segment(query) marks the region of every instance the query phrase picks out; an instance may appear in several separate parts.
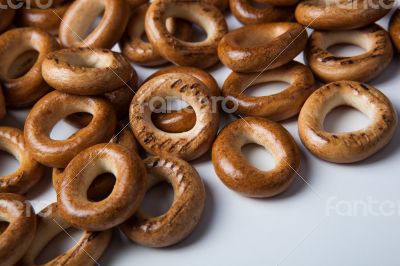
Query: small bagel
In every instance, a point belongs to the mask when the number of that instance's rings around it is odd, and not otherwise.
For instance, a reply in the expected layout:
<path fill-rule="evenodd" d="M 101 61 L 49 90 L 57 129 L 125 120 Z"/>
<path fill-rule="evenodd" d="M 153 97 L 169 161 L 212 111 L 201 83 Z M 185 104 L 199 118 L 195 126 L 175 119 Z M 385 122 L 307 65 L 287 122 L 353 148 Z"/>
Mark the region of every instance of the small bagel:
<path fill-rule="evenodd" d="M 394 0 L 375 0 L 367 1 L 363 0 L 345 1 L 308 0 L 300 2 L 297 6 L 295 12 L 295 16 L 298 22 L 308 27 L 319 30 L 342 30 L 357 29 L 371 24 L 385 16 L 392 8 L 394 4 Z"/>
<path fill-rule="evenodd" d="M 213 145 L 212 152 L 212 162 L 217 175 L 227 187 L 246 196 L 259 198 L 272 197 L 277 195 L 287 190 L 294 180 L 296 174 L 300 167 L 300 153 L 296 143 L 293 138 L 286 129 L 279 124 L 262 118 L 250 117 L 237 120 L 225 127 L 219 134 Z M 262 171 L 250 164 L 241 152 L 242 147 L 251 143 L 256 143 L 270 151 L 275 160 L 276 164 L 275 168 L 269 171 Z"/>
<path fill-rule="evenodd" d="M 8 0 L 0 0 L 0 4 L 2 7 L 7 6 L 7 8 L 0 8 L 0 33 L 1 33 L 7 29 L 9 27 L 13 20 L 15 15 L 15 9 L 12 8 L 8 6 Z"/>
<path fill-rule="evenodd" d="M 20 195 L 7 193 L 0 193 L 0 220 L 5 221 L 9 223 L 4 232 L 0 233 L 0 256 L 1 260 L 0 264 L 3 266 L 12 265 L 16 264 L 27 251 L 34 238 L 36 227 L 36 217 L 33 209 L 27 200 Z"/>
<path fill-rule="evenodd" d="M 80 47 L 103 48 L 107 48 L 111 49 L 116 42 L 121 38 L 129 19 L 130 10 L 128 3 L 124 0 L 75 0 L 65 14 L 60 25 L 59 36 L 62 45 L 66 47 Z M 91 24 L 104 12 L 101 20 L 97 26 L 93 31 L 89 32 Z"/>
<path fill-rule="evenodd" d="M 147 3 L 135 9 L 134 9 L 123 37 L 119 44 L 122 54 L 132 62 L 145 66 L 158 66 L 167 63 L 168 61 L 160 55 L 160 54 L 151 43 L 143 40 L 143 35 L 146 35 L 144 27 L 145 16 L 149 6 L 149 4 Z M 176 19 L 168 19 L 166 22 L 166 26 L 169 32 L 170 32 L 179 39 L 186 41 L 190 41 L 192 34 L 192 26 L 187 21 Z"/>
<path fill-rule="evenodd" d="M 49 89 L 41 74 L 41 69 L 42 63 L 48 53 L 59 48 L 57 41 L 53 37 L 43 30 L 36 28 L 18 28 L 7 31 L 0 36 L 0 80 L 3 86 L 3 90 L 7 105 L 11 107 L 25 107 L 33 104 L 46 93 Z"/>
<path fill-rule="evenodd" d="M 199 157 L 207 151 L 211 145 L 219 126 L 219 112 L 218 108 L 213 108 L 210 96 L 206 94 L 204 84 L 192 76 L 185 74 L 165 74 L 154 78 L 145 83 L 138 91 L 134 97 L 130 109 L 130 120 L 132 129 L 138 141 L 149 153 L 159 155 L 165 153 L 187 160 L 193 160 Z M 151 117 L 153 101 L 158 98 L 164 99 L 167 97 L 175 97 L 186 102 L 193 108 L 197 118 L 195 126 L 188 131 L 180 133 L 169 133 L 159 130 L 153 123 Z"/>
<path fill-rule="evenodd" d="M 218 61 L 217 50 L 218 43 L 227 31 L 227 25 L 224 17 L 220 10 L 213 6 L 194 0 L 173 0 L 167 1 L 159 0 L 155 0 L 150 6 L 146 14 L 145 23 L 145 30 L 150 41 L 156 48 L 163 57 L 175 64 L 183 66 L 191 66 L 204 69 L 213 65 Z M 166 27 L 166 20 L 168 17 L 181 18 L 195 23 L 202 27 L 207 32 L 207 36 L 206 40 L 198 42 L 186 42 L 178 39 L 169 32 Z"/>
<path fill-rule="evenodd" d="M 300 2 L 300 0 L 253 0 L 257 3 L 266 4 L 277 6 L 294 6 Z"/>
<path fill-rule="evenodd" d="M 325 85 L 313 93 L 305 103 L 300 113 L 298 122 L 299 134 L 304 145 L 315 155 L 321 159 L 336 163 L 350 163 L 360 161 L 369 157 L 383 148 L 390 141 L 394 134 L 396 129 L 398 120 L 396 112 L 389 99 L 382 93 L 378 90 L 370 86 L 360 83 L 352 81 L 340 81 Z M 328 113 L 335 108 L 344 105 L 352 106 L 362 112 L 370 118 L 371 122 L 369 126 L 363 129 L 351 132 L 335 133 L 331 133 L 324 130 L 323 126 L 324 120 Z"/>
<path fill-rule="evenodd" d="M 2 120 L 6 115 L 6 106 L 4 96 L 3 94 L 1 84 L 0 86 L 0 120 Z"/>
<path fill-rule="evenodd" d="M 397 9 L 393 14 L 390 21 L 389 26 L 389 32 L 394 45 L 398 52 L 400 52 L 400 9 Z"/>
<path fill-rule="evenodd" d="M 301 52 L 306 46 L 308 37 L 305 28 L 298 23 L 280 22 L 273 23 L 252 25 L 245 26 L 228 33 L 222 39 L 218 47 L 218 55 L 223 64 L 236 72 L 258 72 L 279 67 L 289 62 Z M 254 34 L 255 31 L 259 34 Z"/>
<path fill-rule="evenodd" d="M 179 133 L 183 132 L 188 131 L 193 128 L 196 122 L 196 115 L 191 106 L 183 109 L 175 111 L 164 113 L 152 113 L 152 120 L 155 126 L 161 130 L 166 132 L 173 133 Z M 220 95 L 220 90 L 218 85 L 212 75 L 200 69 L 190 67 L 170 66 L 172 67 L 167 67 L 160 70 L 151 75 L 147 80 L 151 79 L 164 74 L 175 73 L 181 73 L 188 74 L 196 78 L 200 81 L 205 85 L 206 93 L 211 96 L 215 96 L 216 97 Z"/>
<path fill-rule="evenodd" d="M 23 132 L 18 129 L 9 127 L 0 127 L 0 150 L 10 153 L 20 162 L 18 169 L 9 175 L 0 177 L 0 193 L 11 193 L 24 194 L 42 178 L 44 174 L 44 167 L 34 160 L 26 149 Z"/>
<path fill-rule="evenodd" d="M 69 250 L 47 262 L 45 265 L 86 265 L 91 266 L 99 263 L 95 262 L 99 259 L 106 249 L 111 239 L 112 233 L 111 229 L 106 231 L 98 232 L 93 232 L 85 231 L 76 245 L 69 249 Z M 37 216 L 37 228 L 34 240 L 31 246 L 18 265 L 23 266 L 36 266 L 35 260 L 46 246 L 58 235 L 63 233 L 72 226 L 62 218 L 59 213 L 58 208 L 56 203 L 53 203 L 41 211 Z"/>
<path fill-rule="evenodd" d="M 105 230 L 116 226 L 125 221 L 134 214 L 139 207 L 145 193 L 146 185 L 145 177 L 146 173 L 145 167 L 139 156 L 135 153 L 120 145 L 119 144 L 99 144 L 91 147 L 78 154 L 68 165 L 64 172 L 64 176 L 57 199 L 62 217 L 74 226 L 85 230 L 98 231 Z M 109 173 L 114 174 L 116 180 L 114 188 L 111 194 L 105 199 L 99 202 L 90 202 L 87 197 L 87 191 L 90 185 L 97 176 L 104 173 Z"/>
<path fill-rule="evenodd" d="M 225 81 L 222 90 L 224 96 L 229 98 L 236 103 L 238 108 L 236 113 L 242 115 L 263 117 L 275 121 L 281 121 L 293 117 L 299 113 L 304 103 L 315 89 L 314 78 L 310 69 L 304 65 L 294 61 L 276 69 L 266 71 L 259 75 L 254 82 L 254 74 L 248 74 L 232 72 Z M 272 81 L 283 81 L 289 83 L 289 87 L 278 93 L 262 97 L 248 96 L 244 92 L 249 84 L 256 85 Z"/>
<path fill-rule="evenodd" d="M 204 208 L 205 200 L 205 193 L 204 186 L 200 177 L 194 168 L 186 162 L 177 158 L 165 155 L 160 157 L 158 156 L 147 158 L 144 162 L 147 168 L 148 173 L 147 178 L 147 191 L 162 181 L 166 181 L 172 185 L 174 192 L 174 200 L 169 210 L 164 214 L 157 217 L 150 217 L 140 209 L 133 217 L 121 225 L 121 229 L 129 239 L 141 245 L 152 247 L 165 247 L 173 245 L 183 240 L 194 230 L 200 219 Z"/>
<path fill-rule="evenodd" d="M 98 95 L 113 91 L 127 84 L 132 78 L 134 70 L 129 63 L 121 54 L 104 49 L 80 48 L 69 48 L 67 49 L 59 50 L 49 54 L 43 62 L 42 69 L 42 73 L 43 77 L 50 86 L 62 92 L 79 95 Z"/>
<path fill-rule="evenodd" d="M 38 161 L 47 166 L 61 168 L 65 167 L 73 157 L 86 148 L 110 139 L 114 133 L 116 122 L 116 117 L 111 105 L 106 100 L 95 97 L 88 97 L 65 94 L 57 91 L 48 94 L 36 103 L 27 117 L 24 128 L 24 138 L 31 155 Z M 49 135 L 52 129 L 57 122 L 71 114 L 78 112 L 86 112 L 92 114 L 93 118 L 88 126 L 80 130 L 68 139 L 64 140 L 54 140 L 50 139 Z"/>
<path fill-rule="evenodd" d="M 258 24 L 263 23 L 278 22 L 293 21 L 294 17 L 294 7 L 285 7 L 271 6 L 263 8 L 259 8 L 252 5 L 250 0 L 229 0 L 230 8 L 233 15 L 242 23 L 247 25 L 250 24 Z"/>
<path fill-rule="evenodd" d="M 329 32 L 325 31 L 314 31 L 311 36 L 305 53 L 307 61 L 315 75 L 322 80 L 326 82 L 345 80 L 350 80 L 363 82 L 371 80 L 380 74 L 391 62 L 393 55 L 393 50 L 389 35 L 386 30 L 375 24 L 368 27 L 361 29 L 346 31 L 333 31 Z M 360 55 L 349 57 L 344 57 L 336 56 L 326 50 L 337 43 L 351 43 L 364 48 L 367 52 Z"/>

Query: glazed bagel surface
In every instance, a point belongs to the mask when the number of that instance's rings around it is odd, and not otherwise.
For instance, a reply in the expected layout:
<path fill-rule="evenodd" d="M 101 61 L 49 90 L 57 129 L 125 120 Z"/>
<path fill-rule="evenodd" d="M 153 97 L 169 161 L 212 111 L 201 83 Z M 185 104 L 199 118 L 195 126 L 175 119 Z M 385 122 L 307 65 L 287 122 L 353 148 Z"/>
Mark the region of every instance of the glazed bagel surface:
<path fill-rule="evenodd" d="M 400 11 L 398 8 L 393 14 L 390 21 L 389 26 L 389 32 L 393 43 L 398 53 L 400 50 Z"/>

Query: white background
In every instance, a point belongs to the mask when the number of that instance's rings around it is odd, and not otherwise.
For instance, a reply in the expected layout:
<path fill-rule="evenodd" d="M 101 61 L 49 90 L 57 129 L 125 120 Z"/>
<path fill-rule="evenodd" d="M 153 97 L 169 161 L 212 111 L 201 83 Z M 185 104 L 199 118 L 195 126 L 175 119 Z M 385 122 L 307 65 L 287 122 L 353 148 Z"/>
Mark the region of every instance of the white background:
<path fill-rule="evenodd" d="M 296 119 L 282 123 L 293 135 L 302 151 L 302 162 L 300 174 L 290 189 L 285 193 L 272 199 L 253 199 L 244 197 L 231 191 L 222 184 L 214 172 L 209 154 L 193 162 L 204 181 L 207 192 L 206 207 L 200 224 L 189 238 L 175 246 L 163 249 L 151 249 L 134 244 L 126 239 L 116 229 L 110 246 L 98 263 L 102 265 L 235 265 L 361 265 L 400 265 L 399 247 L 400 243 L 400 136 L 398 131 L 391 143 L 381 152 L 362 162 L 349 165 L 332 164 L 318 159 L 309 153 L 301 143 L 298 136 Z M 396 58 L 385 72 L 369 84 L 378 88 L 388 96 L 398 109 L 400 105 L 400 91 L 399 62 Z M 335 111 L 327 118 L 326 127 L 330 130 L 356 130 L 368 124 L 368 119 L 357 111 L 350 109 Z M 55 194 L 52 188 L 50 170 L 47 176 L 27 196 L 32 202 L 37 212 L 55 200 Z M 254 147 L 246 150 L 249 160 L 260 168 L 267 169 L 273 167 L 273 159 L 264 149 Z M 159 190 L 146 198 L 147 209 L 164 209 L 171 199 L 171 192 Z M 67 235 L 62 235 L 45 250 L 46 255 L 41 258 L 40 263 L 75 244 Z M 7 118 L 0 124 L 22 128 L 27 111 L 9 111 Z M 1 152 L 0 157 L 0 175 L 12 172 L 19 164 Z M 59 139 L 68 137 L 75 129 L 63 122 L 59 122 L 53 130 L 52 137 Z M 252 95 L 268 95 L 286 87 L 279 83 L 274 86 L 258 86 L 256 90 L 251 90 Z M 219 64 L 210 70 L 221 86 L 231 71 Z M 350 46 L 333 49 L 338 55 L 352 55 L 363 50 Z M 156 69 L 135 67 L 142 81 Z M 241 26 L 232 16 L 228 15 L 228 23 L 231 29 Z M 378 23 L 387 28 L 388 16 Z M 75 240 L 79 240 L 80 232 L 70 232 Z M 234 117 L 223 115 L 223 124 Z M 303 62 L 303 56 L 299 55 L 296 60 Z"/>

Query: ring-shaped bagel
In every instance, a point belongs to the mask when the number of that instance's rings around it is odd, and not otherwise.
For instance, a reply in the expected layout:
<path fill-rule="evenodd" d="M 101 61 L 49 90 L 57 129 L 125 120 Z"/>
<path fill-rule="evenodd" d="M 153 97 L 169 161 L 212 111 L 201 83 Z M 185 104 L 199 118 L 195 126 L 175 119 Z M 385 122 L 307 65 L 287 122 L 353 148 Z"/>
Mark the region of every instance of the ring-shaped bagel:
<path fill-rule="evenodd" d="M 42 63 L 47 54 L 59 48 L 57 41 L 53 37 L 43 30 L 36 28 L 17 28 L 8 31 L 0 35 L 0 80 L 3 86 L 3 92 L 6 100 L 6 104 L 11 107 L 25 107 L 34 103 L 45 94 L 50 89 L 42 77 L 41 70 Z"/>
<path fill-rule="evenodd" d="M 19 162 L 19 167 L 12 173 L 6 176 L 0 176 L 0 193 L 11 193 L 24 194 L 42 178 L 44 174 L 44 167 L 34 160 L 27 150 L 24 139 L 23 132 L 17 128 L 5 127 L 0 127 L 0 150 L 5 151 L 13 155 Z"/>
<path fill-rule="evenodd" d="M 50 86 L 62 92 L 79 95 L 98 95 L 113 91 L 127 84 L 132 78 L 134 70 L 127 60 L 121 54 L 104 49 L 95 49 L 84 47 L 86 48 L 69 48 L 56 51 L 49 54 L 43 62 L 42 69 L 42 73 L 43 77 Z"/>
<path fill-rule="evenodd" d="M 213 106 L 210 96 L 205 91 L 204 84 L 194 77 L 187 74 L 165 74 L 154 78 L 143 84 L 134 97 L 130 109 L 130 120 L 132 129 L 138 141 L 149 153 L 159 155 L 165 153 L 181 158 L 188 161 L 196 159 L 206 152 L 210 147 L 217 131 L 219 126 L 219 110 Z M 167 133 L 157 128 L 153 123 L 151 117 L 153 105 L 162 101 L 167 97 L 174 97 L 188 103 L 193 109 L 196 115 L 196 125 L 188 131 L 179 133 Z"/>
<path fill-rule="evenodd" d="M 213 6 L 194 0 L 171 0 L 169 1 L 155 0 L 150 6 L 146 14 L 145 23 L 145 29 L 150 42 L 154 45 L 161 55 L 176 65 L 187 66 L 191 66 L 204 69 L 213 65 L 218 61 L 217 50 L 218 43 L 227 31 L 227 25 L 224 17 L 220 10 Z M 170 17 L 179 18 L 187 20 L 197 24 L 203 28 L 207 33 L 207 38 L 199 42 L 186 42 L 178 39 L 171 34 L 166 27 L 166 20 Z"/>
<path fill-rule="evenodd" d="M 373 0 L 367 1 L 363 0 L 345 1 L 312 0 L 306 0 L 300 2 L 297 6 L 295 12 L 295 16 L 298 22 L 308 27 L 320 30 L 344 30 L 360 28 L 371 24 L 385 16 L 392 8 L 394 4 L 394 0 Z"/>
<path fill-rule="evenodd" d="M 371 80 L 380 74 L 391 62 L 393 55 L 393 50 L 389 35 L 386 30 L 375 24 L 368 27 L 356 30 L 342 31 L 314 31 L 311 36 L 305 53 L 309 66 L 317 77 L 326 82 L 349 80 L 363 82 Z M 344 57 L 336 56 L 326 50 L 332 46 L 340 43 L 349 43 L 357 45 L 367 51 L 363 54 L 349 57 Z"/>
<path fill-rule="evenodd" d="M 85 230 L 98 231 L 105 230 L 117 226 L 125 221 L 134 214 L 139 207 L 144 197 L 146 186 L 146 169 L 141 159 L 137 154 L 118 144 L 107 143 L 109 144 L 99 144 L 91 147 L 78 154 L 68 165 L 64 172 L 64 177 L 57 198 L 62 217 L 74 226 Z M 104 200 L 97 202 L 92 202 L 87 199 L 87 190 L 95 178 L 99 175 L 104 173 L 110 173 L 114 175 L 116 180 L 114 188 L 110 195 Z"/>
<path fill-rule="evenodd" d="M 100 232 L 95 232 L 85 231 L 77 242 L 73 247 L 42 265 L 44 266 L 59 265 L 85 265 L 90 266 L 98 264 L 97 261 L 106 249 L 111 239 L 112 233 L 111 229 Z M 20 261 L 18 265 L 23 266 L 36 266 L 35 260 L 46 246 L 58 235 L 63 233 L 72 226 L 62 218 L 59 213 L 58 208 L 56 203 L 53 203 L 41 211 L 37 216 L 37 227 L 35 237 L 29 249 Z"/>
<path fill-rule="evenodd" d="M 47 166 L 61 168 L 65 167 L 73 157 L 86 148 L 110 139 L 114 133 L 116 122 L 116 115 L 109 102 L 103 99 L 95 97 L 76 96 L 55 91 L 48 94 L 36 103 L 27 117 L 24 128 L 24 138 L 31 155 L 38 161 Z M 52 140 L 49 135 L 52 129 L 57 122 L 71 114 L 78 112 L 85 112 L 90 113 L 94 116 L 89 125 L 83 128 L 66 140 Z"/>
<path fill-rule="evenodd" d="M 294 7 L 285 7 L 271 6 L 263 8 L 256 7 L 252 5 L 250 0 L 230 0 L 230 8 L 233 15 L 242 23 L 247 25 L 250 24 L 255 24 L 275 22 L 279 22 L 292 21 L 294 18 Z"/>
<path fill-rule="evenodd" d="M 275 121 L 281 121 L 293 117 L 299 113 L 304 103 L 315 89 L 314 78 L 310 69 L 306 65 L 293 61 L 288 64 L 276 69 L 266 71 L 259 75 L 254 82 L 254 74 L 249 74 L 232 72 L 228 77 L 224 83 L 222 90 L 223 95 L 228 98 L 237 103 L 237 109 L 235 113 L 241 115 L 263 117 Z M 266 96 L 259 97 L 246 95 L 245 91 L 249 85 L 255 85 L 275 81 L 282 81 L 290 84 L 288 88 L 278 93 Z"/>
<path fill-rule="evenodd" d="M 0 33 L 7 29 L 12 22 L 14 18 L 15 14 L 15 10 L 7 5 L 8 1 L 9 0 L 0 0 L 0 5 L 3 7 L 6 5 L 9 7 L 6 8 L 0 8 Z"/>
<path fill-rule="evenodd" d="M 1 85 L 0 83 L 0 120 L 4 118 L 6 115 L 6 106 L 4 97 Z"/>
<path fill-rule="evenodd" d="M 360 83 L 352 81 L 341 81 L 328 84 L 315 91 L 309 98 L 304 105 L 300 113 L 298 121 L 299 133 L 301 139 L 304 145 L 314 154 L 321 159 L 337 163 L 350 163 L 359 161 L 365 159 L 378 151 L 388 144 L 395 132 L 398 120 L 396 112 L 389 99 L 382 93 L 378 90 L 370 86 Z M 328 113 L 335 108 L 343 105 L 352 106 L 365 114 L 371 121 L 370 125 L 362 129 L 352 132 L 334 133 L 328 132 L 323 128 L 324 120 Z"/>
<path fill-rule="evenodd" d="M 239 119 L 228 125 L 220 132 L 213 145 L 212 152 L 212 162 L 217 175 L 227 187 L 246 196 L 260 198 L 271 197 L 279 194 L 287 190 L 294 180 L 296 174 L 300 167 L 300 153 L 296 143 L 293 138 L 287 130 L 279 124 L 262 118 L 252 117 L 247 117 L 243 119 Z M 241 152 L 242 147 L 255 142 L 270 151 L 275 161 L 276 165 L 271 171 L 263 171 L 251 165 Z"/>
<path fill-rule="evenodd" d="M 20 195 L 8 193 L 0 193 L 0 221 L 5 221 L 9 223 L 4 232 L 0 233 L 0 251 L 1 265 L 15 265 L 27 251 L 34 238 L 36 227 L 36 216 L 33 209 L 27 200 Z"/>
<path fill-rule="evenodd" d="M 152 247 L 165 247 L 173 245 L 185 239 L 194 229 L 200 220 L 203 210 L 205 202 L 205 193 L 204 186 L 200 177 L 195 169 L 188 163 L 180 159 L 166 155 L 164 156 L 156 156 L 147 158 L 144 162 L 147 168 L 147 191 L 162 181 L 170 183 L 174 191 L 174 199 L 172 205 L 166 213 L 156 217 L 151 217 L 141 210 L 120 226 L 125 235 L 131 240 L 141 245 Z"/>
<path fill-rule="evenodd" d="M 130 9 L 126 0 L 75 0 L 65 14 L 60 25 L 59 36 L 62 45 L 66 47 L 80 47 L 103 48 L 107 48 L 111 49 L 114 44 L 119 41 L 124 31 L 129 19 Z M 95 29 L 88 34 L 91 24 L 104 12 L 101 20 Z"/>
<path fill-rule="evenodd" d="M 393 14 L 390 21 L 389 26 L 389 31 L 393 44 L 398 52 L 400 52 L 400 9 L 397 9 Z"/>
<path fill-rule="evenodd" d="M 223 64 L 236 72 L 258 72 L 279 67 L 289 62 L 301 52 L 303 51 L 306 46 L 308 37 L 307 33 L 304 27 L 298 23 L 282 22 L 275 22 L 266 24 L 248 25 L 230 32 L 223 37 L 218 47 L 218 55 Z"/>

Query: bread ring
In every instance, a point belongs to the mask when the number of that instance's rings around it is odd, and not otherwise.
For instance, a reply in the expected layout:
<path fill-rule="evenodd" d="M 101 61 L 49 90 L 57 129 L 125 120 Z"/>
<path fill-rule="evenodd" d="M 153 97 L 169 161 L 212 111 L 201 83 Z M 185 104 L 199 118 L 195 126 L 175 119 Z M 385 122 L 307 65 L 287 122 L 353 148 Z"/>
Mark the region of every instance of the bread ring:
<path fill-rule="evenodd" d="M 1 85 L 0 86 L 0 120 L 4 118 L 6 115 L 6 107 L 4 98 Z"/>
<path fill-rule="evenodd" d="M 111 239 L 112 233 L 111 229 L 106 231 L 98 232 L 93 232 L 85 231 L 76 245 L 64 253 L 58 256 L 45 264 L 46 266 L 55 265 L 85 265 L 89 266 L 99 264 L 95 261 L 99 259 L 106 249 Z M 50 241 L 58 235 L 71 227 L 71 225 L 62 218 L 59 213 L 58 208 L 56 203 L 53 203 L 41 211 L 37 216 L 37 229 L 33 243 L 18 265 L 23 266 L 35 266 L 35 260 Z"/>
<path fill-rule="evenodd" d="M 124 0 L 75 0 L 65 14 L 60 25 L 59 36 L 62 45 L 66 47 L 80 47 L 103 48 L 112 48 L 115 43 L 121 38 L 129 19 L 130 12 L 128 3 Z M 103 11 L 104 11 L 101 21 L 93 31 L 89 32 L 90 26 Z"/>
<path fill-rule="evenodd" d="M 330 32 L 324 31 L 320 32 L 314 31 L 310 38 L 308 46 L 305 53 L 309 65 L 316 76 L 322 80 L 327 82 L 345 80 L 351 80 L 363 82 L 371 80 L 380 74 L 391 62 L 393 55 L 393 50 L 389 35 L 385 30 L 377 25 L 373 25 L 362 29 L 347 31 L 335 31 Z M 364 48 L 367 52 L 360 55 L 349 57 L 344 57 L 336 56 L 326 50 L 337 43 L 351 43 Z"/>
<path fill-rule="evenodd" d="M 389 99 L 382 93 L 378 90 L 372 87 L 361 83 L 350 81 L 339 81 L 323 86 L 311 95 L 304 105 L 300 113 L 298 122 L 299 130 L 299 134 L 304 145 L 314 154 L 321 159 L 337 163 L 350 163 L 360 161 L 372 155 L 383 148 L 390 141 L 394 134 L 396 129 L 398 120 L 396 112 Z M 362 112 L 370 118 L 371 124 L 367 127 L 363 129 L 351 132 L 335 133 L 331 133 L 324 130 L 323 125 L 324 120 L 328 113 L 335 108 L 344 105 L 352 106 Z"/>
<path fill-rule="evenodd" d="M 292 183 L 296 174 L 300 167 L 300 153 L 296 143 L 293 138 L 286 129 L 279 124 L 262 118 L 250 117 L 237 120 L 225 127 L 219 134 L 213 145 L 212 152 L 212 162 L 217 175 L 227 187 L 246 196 L 251 197 L 262 198 L 275 196 L 287 190 Z M 250 164 L 246 159 L 241 152 L 241 147 L 251 143 L 256 143 L 264 147 L 270 151 L 276 162 L 276 167 L 269 171 L 261 171 Z"/>
<path fill-rule="evenodd" d="M 127 84 L 132 78 L 134 70 L 127 60 L 120 54 L 104 49 L 80 48 L 70 48 L 68 49 L 59 50 L 49 54 L 43 62 L 42 69 L 42 74 L 47 83 L 54 88 L 62 92 L 79 95 L 98 95 L 113 91 Z"/>
<path fill-rule="evenodd" d="M 7 105 L 11 107 L 25 107 L 34 103 L 45 94 L 49 89 L 41 74 L 41 65 L 48 53 L 59 48 L 57 41 L 50 35 L 46 32 L 37 28 L 18 28 L 6 32 L 0 35 L 0 80 L 3 86 L 3 90 Z"/>
<path fill-rule="evenodd" d="M 297 23 L 281 22 L 274 23 L 251 25 L 245 26 L 228 33 L 222 39 L 218 47 L 218 55 L 223 64 L 236 72 L 258 72 L 276 68 L 289 62 L 301 52 L 306 47 L 308 36 L 304 27 Z M 255 31 L 259 34 L 254 34 Z"/>
<path fill-rule="evenodd" d="M 158 154 L 166 153 L 187 160 L 193 160 L 199 157 L 207 151 L 211 145 L 219 126 L 219 112 L 218 108 L 213 108 L 210 96 L 206 94 L 204 86 L 202 82 L 192 76 L 185 74 L 165 74 L 154 78 L 145 83 L 138 91 L 134 97 L 130 109 L 130 120 L 132 129 L 139 143 L 151 154 Z M 158 98 L 164 99 L 173 96 L 186 102 L 194 109 L 197 118 L 195 126 L 188 131 L 180 133 L 169 133 L 162 131 L 155 126 L 151 120 L 152 106 L 152 101 Z"/>
<path fill-rule="evenodd" d="M 191 66 L 199 68 L 207 68 L 213 65 L 218 61 L 217 52 L 218 43 L 227 31 L 227 25 L 224 17 L 220 10 L 213 6 L 194 0 L 173 0 L 167 1 L 159 0 L 155 0 L 150 6 L 146 14 L 145 23 L 145 30 L 150 41 L 156 48 L 162 56 L 175 64 L 185 66 Z M 174 37 L 165 27 L 167 17 L 181 18 L 195 23 L 202 27 L 207 33 L 207 39 L 199 42 L 185 42 Z"/>
<path fill-rule="evenodd" d="M 169 210 L 164 214 L 157 217 L 151 217 L 140 210 L 132 217 L 127 221 L 121 225 L 121 229 L 129 239 L 141 245 L 152 247 L 165 247 L 173 245 L 185 239 L 194 229 L 198 223 L 202 214 L 205 202 L 205 193 L 204 186 L 200 177 L 194 168 L 186 162 L 180 159 L 166 155 L 160 157 L 156 156 L 147 158 L 144 162 L 147 167 L 148 174 L 147 177 L 147 191 L 151 188 L 162 181 L 166 181 L 172 185 L 174 192 L 174 200 Z"/>
<path fill-rule="evenodd" d="M 145 16 L 149 6 L 149 4 L 147 3 L 135 9 L 134 9 L 123 37 L 119 44 L 121 50 L 123 55 L 133 62 L 145 66 L 158 66 L 167 63 L 168 61 L 160 55 L 160 54 L 151 43 L 143 40 L 143 35 L 146 35 L 144 27 Z M 183 20 L 169 18 L 166 22 L 166 26 L 169 32 L 170 32 L 179 39 L 190 42 L 192 34 L 192 28 L 191 24 Z"/>
<path fill-rule="evenodd" d="M 262 8 L 257 8 L 252 5 L 250 0 L 229 0 L 230 8 L 232 13 L 241 23 L 246 24 L 255 24 L 275 22 L 293 21 L 294 17 L 294 7 L 281 7 L 273 6 Z"/>
<path fill-rule="evenodd" d="M 196 122 L 196 115 L 191 106 L 183 109 L 175 111 L 164 113 L 152 113 L 152 120 L 155 126 L 161 130 L 166 132 L 173 133 L 179 133 L 183 132 L 188 131 L 193 128 Z M 190 67 L 171 66 L 162 69 L 156 72 L 146 79 L 148 80 L 164 74 L 175 73 L 185 73 L 190 75 L 196 78 L 204 84 L 206 89 L 206 93 L 211 96 L 215 96 L 215 97 L 220 95 L 220 90 L 218 85 L 212 75 L 202 70 L 195 68 Z"/>
<path fill-rule="evenodd" d="M 7 6 L 9 7 L 7 8 L 0 8 L 0 33 L 1 33 L 9 27 L 13 20 L 15 15 L 15 9 L 14 9 L 8 6 L 7 4 L 8 2 L 8 0 L 0 0 L 0 5 L 3 6 L 7 5 Z"/>
<path fill-rule="evenodd" d="M 75 227 L 93 231 L 99 231 L 108 229 L 116 226 L 125 221 L 134 214 L 139 207 L 144 196 L 146 187 L 146 182 L 145 178 L 146 172 L 145 166 L 137 154 L 118 144 L 98 144 L 87 149 L 77 155 L 68 165 L 64 173 L 64 178 L 57 198 L 61 215 L 70 223 Z M 116 181 L 113 191 L 107 198 L 99 202 L 90 202 L 87 197 L 87 190 L 94 179 L 99 175 L 106 172 L 114 174 Z M 87 164 L 88 160 L 92 163 Z"/>
<path fill-rule="evenodd" d="M 398 52 L 400 51 L 400 9 L 397 9 L 393 14 L 390 21 L 389 26 L 389 32 L 394 45 Z"/>
<path fill-rule="evenodd" d="M 24 128 L 24 135 L 27 146 L 32 156 L 38 161 L 46 166 L 62 168 L 66 166 L 73 157 L 86 148 L 105 141 L 111 138 L 115 130 L 116 118 L 115 113 L 109 103 L 104 99 L 93 97 L 75 96 L 55 91 L 50 93 L 37 102 L 27 117 Z M 77 132 L 67 140 L 54 140 L 50 139 L 49 134 L 56 123 L 61 119 L 75 112 L 87 112 L 92 114 L 93 118 L 88 126 L 82 129 Z"/>
<path fill-rule="evenodd" d="M 0 193 L 11 193 L 24 194 L 42 178 L 44 174 L 44 167 L 34 160 L 26 149 L 23 134 L 23 132 L 16 128 L 6 127 L 0 127 L 0 150 L 5 151 L 11 154 L 19 160 L 20 164 L 17 170 L 6 176 L 0 176 Z"/>
<path fill-rule="evenodd" d="M 225 81 L 222 90 L 224 96 L 229 98 L 237 103 L 238 108 L 236 112 L 238 114 L 248 116 L 255 116 L 267 118 L 271 120 L 278 121 L 284 120 L 292 117 L 296 115 L 300 112 L 301 108 L 306 100 L 315 89 L 314 78 L 310 69 L 304 65 L 294 61 L 288 64 L 278 68 L 264 72 L 254 81 L 254 74 L 248 74 L 232 72 Z M 246 95 L 244 92 L 249 84 L 255 85 L 273 81 L 283 81 L 291 84 L 288 88 L 278 93 L 266 96 L 258 97 Z"/>
<path fill-rule="evenodd" d="M 393 0 L 373 0 L 367 1 L 363 0 L 345 1 L 308 0 L 300 2 L 297 6 L 295 12 L 295 16 L 298 22 L 309 27 L 319 30 L 340 30 L 357 29 L 371 24 L 383 17 L 392 9 L 394 2 Z"/>
<path fill-rule="evenodd" d="M 36 226 L 36 217 L 33 209 L 27 200 L 20 195 L 7 193 L 0 193 L 0 220 L 8 222 L 8 227 L 0 235 L 0 255 L 1 261 L 0 265 L 4 266 L 13 265 L 18 262 L 28 249 L 34 238 Z"/>

